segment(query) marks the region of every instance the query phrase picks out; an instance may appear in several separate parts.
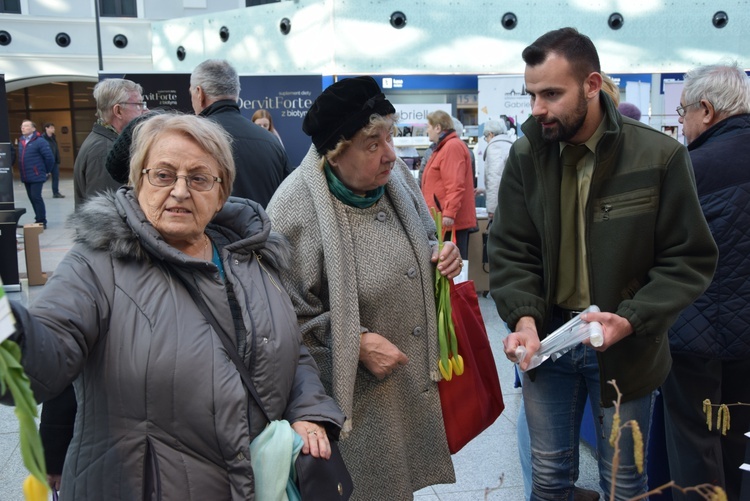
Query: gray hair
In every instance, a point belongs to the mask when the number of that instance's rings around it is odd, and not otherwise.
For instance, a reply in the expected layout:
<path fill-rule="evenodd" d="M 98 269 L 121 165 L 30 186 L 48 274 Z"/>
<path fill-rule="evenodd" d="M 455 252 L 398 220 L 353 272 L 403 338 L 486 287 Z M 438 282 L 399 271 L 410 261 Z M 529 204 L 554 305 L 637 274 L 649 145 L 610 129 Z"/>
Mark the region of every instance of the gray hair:
<path fill-rule="evenodd" d="M 191 74 L 190 85 L 193 88 L 200 86 L 207 97 L 216 100 L 223 98 L 235 100 L 238 99 L 240 91 L 240 80 L 236 71 L 228 61 L 216 59 L 209 59 L 199 64 Z"/>
<path fill-rule="evenodd" d="M 735 62 L 731 64 L 698 66 L 684 75 L 684 96 L 685 104 L 697 103 L 702 99 L 708 100 L 720 116 L 732 116 L 740 114 L 750 113 L 750 78 Z"/>
<path fill-rule="evenodd" d="M 484 133 L 491 133 L 495 135 L 507 134 L 507 128 L 505 123 L 499 121 L 493 120 L 489 120 L 484 125 Z"/>
<path fill-rule="evenodd" d="M 165 135 L 171 133 L 177 133 L 196 144 L 217 161 L 222 181 L 219 186 L 221 193 L 221 199 L 224 203 L 230 195 L 236 172 L 231 146 L 232 138 L 221 126 L 211 120 L 193 115 L 171 114 L 154 115 L 147 119 L 140 120 L 133 131 L 130 153 L 130 171 L 129 182 L 137 195 L 141 184 L 142 170 L 147 162 L 150 149 Z"/>
<path fill-rule="evenodd" d="M 141 85 L 130 80 L 117 78 L 112 78 L 103 80 L 96 84 L 93 90 L 93 96 L 97 105 L 97 116 L 106 122 L 110 122 L 114 106 L 119 103 L 128 102 L 130 98 L 129 95 L 132 92 L 137 92 L 142 95 L 143 91 Z"/>

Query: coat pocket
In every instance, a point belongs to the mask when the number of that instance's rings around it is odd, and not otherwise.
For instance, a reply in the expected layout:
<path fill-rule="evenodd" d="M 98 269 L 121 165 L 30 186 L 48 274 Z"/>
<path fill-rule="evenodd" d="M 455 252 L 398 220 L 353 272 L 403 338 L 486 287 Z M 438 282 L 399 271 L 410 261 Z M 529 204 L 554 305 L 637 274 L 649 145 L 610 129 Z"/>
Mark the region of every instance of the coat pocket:
<path fill-rule="evenodd" d="M 598 199 L 595 201 L 594 222 L 605 222 L 609 220 L 652 212 L 656 211 L 659 201 L 658 190 L 654 187 L 649 187 Z"/>

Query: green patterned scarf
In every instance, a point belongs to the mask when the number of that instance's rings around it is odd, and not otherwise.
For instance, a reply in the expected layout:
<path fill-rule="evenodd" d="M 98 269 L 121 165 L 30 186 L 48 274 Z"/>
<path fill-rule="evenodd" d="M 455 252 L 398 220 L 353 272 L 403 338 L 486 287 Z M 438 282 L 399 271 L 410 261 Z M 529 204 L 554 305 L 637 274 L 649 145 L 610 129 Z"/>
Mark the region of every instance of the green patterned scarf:
<path fill-rule="evenodd" d="M 325 175 L 330 192 L 340 201 L 348 206 L 360 208 L 367 208 L 372 206 L 381 198 L 385 191 L 385 187 L 381 186 L 373 190 L 366 192 L 364 196 L 357 195 L 347 188 L 333 172 L 327 160 L 324 165 Z"/>

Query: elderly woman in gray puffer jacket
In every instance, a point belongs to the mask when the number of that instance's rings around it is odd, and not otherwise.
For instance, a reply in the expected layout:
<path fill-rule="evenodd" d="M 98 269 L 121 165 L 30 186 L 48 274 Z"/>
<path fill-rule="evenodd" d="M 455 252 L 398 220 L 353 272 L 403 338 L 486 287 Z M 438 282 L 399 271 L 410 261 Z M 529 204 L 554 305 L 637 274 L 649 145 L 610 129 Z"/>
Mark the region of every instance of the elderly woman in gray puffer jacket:
<path fill-rule="evenodd" d="M 94 198 L 72 217 L 78 240 L 30 309 L 12 305 L 20 327 L 14 338 L 23 347 L 23 364 L 38 399 L 51 398 L 74 380 L 79 407 L 74 434 L 63 469 L 62 498 L 71 500 L 134 499 L 187 500 L 246 500 L 255 498 L 249 443 L 267 424 L 256 402 L 248 396 L 237 370 L 219 338 L 186 289 L 194 286 L 217 319 L 220 330 L 229 333 L 253 378 L 254 385 L 270 419 L 286 419 L 303 440 L 302 453 L 330 457 L 328 434 L 336 435 L 345 418 L 332 399 L 325 394 L 316 365 L 302 343 L 293 307 L 276 274 L 289 260 L 284 238 L 271 231 L 269 219 L 257 203 L 228 197 L 235 174 L 227 133 L 211 121 L 188 115 L 161 115 L 140 123 L 133 136 L 130 186 Z"/>

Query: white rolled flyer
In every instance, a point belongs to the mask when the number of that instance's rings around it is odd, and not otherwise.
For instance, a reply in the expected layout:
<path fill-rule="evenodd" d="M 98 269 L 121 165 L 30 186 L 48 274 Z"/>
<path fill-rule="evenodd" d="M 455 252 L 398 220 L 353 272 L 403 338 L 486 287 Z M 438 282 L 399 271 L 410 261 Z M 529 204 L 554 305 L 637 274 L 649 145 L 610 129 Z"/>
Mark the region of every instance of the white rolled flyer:
<path fill-rule="evenodd" d="M 591 312 L 601 312 L 597 305 L 591 305 L 579 314 L 543 339 L 539 350 L 531 356 L 530 362 L 526 370 L 534 369 L 550 358 L 554 361 L 571 349 L 586 339 L 590 340 L 592 346 L 597 347 L 603 345 L 603 334 L 601 324 L 597 322 L 586 322 L 581 319 L 580 315 Z M 525 346 L 518 346 L 515 353 L 520 370 L 520 364 L 526 356 L 526 350 Z"/>

